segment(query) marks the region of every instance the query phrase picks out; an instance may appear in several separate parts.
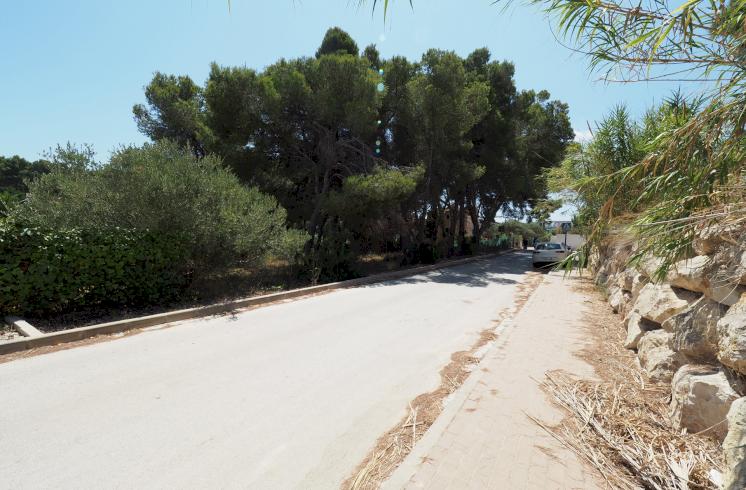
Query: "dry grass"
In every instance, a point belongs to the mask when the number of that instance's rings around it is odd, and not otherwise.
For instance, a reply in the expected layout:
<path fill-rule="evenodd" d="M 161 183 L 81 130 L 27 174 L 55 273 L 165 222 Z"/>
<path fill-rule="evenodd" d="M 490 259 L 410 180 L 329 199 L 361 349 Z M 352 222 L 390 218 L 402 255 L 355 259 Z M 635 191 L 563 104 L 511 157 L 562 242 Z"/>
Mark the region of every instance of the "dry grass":
<path fill-rule="evenodd" d="M 579 379 L 562 372 L 548 372 L 542 386 L 569 415 L 559 426 L 549 427 L 538 420 L 534 420 L 561 442 L 597 469 L 611 489 L 634 489 L 641 488 L 668 490 L 719 488 L 710 478 L 710 470 L 722 471 L 722 452 L 717 441 L 704 436 L 684 434 L 675 430 L 669 422 L 668 409 L 670 386 L 646 381 L 635 361 L 635 355 L 623 348 L 624 331 L 618 316 L 613 315 L 600 294 L 587 280 L 581 287 L 583 293 L 592 298 L 587 319 L 588 331 L 593 341 L 582 354 L 583 358 L 594 366 L 598 380 Z"/>
<path fill-rule="evenodd" d="M 20 337 L 20 335 L 14 328 L 9 326 L 5 324 L 0 321 L 0 342 L 5 342 L 9 341 L 14 340 Z"/>
<path fill-rule="evenodd" d="M 513 307 L 500 312 L 493 327 L 482 331 L 479 338 L 468 351 L 462 351 L 452 354 L 450 362 L 440 372 L 441 383 L 437 389 L 420 395 L 409 403 L 407 415 L 396 425 L 379 438 L 373 449 L 354 471 L 353 475 L 342 484 L 342 488 L 350 490 L 377 489 L 391 474 L 411 451 L 416 443 L 432 425 L 443 410 L 445 400 L 461 386 L 479 361 L 474 355 L 481 347 L 496 339 L 495 326 L 518 313 L 533 292 L 542 281 L 543 273 L 529 272 L 526 279 L 519 285 Z"/>

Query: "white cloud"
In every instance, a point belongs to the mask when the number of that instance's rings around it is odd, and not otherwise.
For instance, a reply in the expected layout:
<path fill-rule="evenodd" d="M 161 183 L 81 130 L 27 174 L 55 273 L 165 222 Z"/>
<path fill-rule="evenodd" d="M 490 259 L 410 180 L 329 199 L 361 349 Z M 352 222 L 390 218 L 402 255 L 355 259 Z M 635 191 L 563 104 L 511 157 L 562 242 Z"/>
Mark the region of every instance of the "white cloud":
<path fill-rule="evenodd" d="M 589 141 L 592 139 L 593 135 L 590 130 L 586 129 L 587 130 L 574 129 L 575 135 L 575 141 L 577 142 L 584 143 Z"/>

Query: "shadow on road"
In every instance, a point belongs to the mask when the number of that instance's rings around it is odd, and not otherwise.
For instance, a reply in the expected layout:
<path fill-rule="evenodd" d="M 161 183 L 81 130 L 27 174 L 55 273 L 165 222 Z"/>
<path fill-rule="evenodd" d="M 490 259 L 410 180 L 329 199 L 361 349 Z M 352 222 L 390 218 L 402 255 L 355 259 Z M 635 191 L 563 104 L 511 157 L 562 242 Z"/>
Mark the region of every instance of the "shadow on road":
<path fill-rule="evenodd" d="M 365 287 L 379 287 L 400 284 L 436 283 L 460 285 L 472 287 L 486 287 L 492 284 L 514 284 L 519 281 L 505 276 L 510 274 L 519 276 L 531 268 L 530 253 L 516 252 L 492 259 L 483 260 L 463 265 L 445 268 L 422 274 L 379 283 L 371 284 Z"/>

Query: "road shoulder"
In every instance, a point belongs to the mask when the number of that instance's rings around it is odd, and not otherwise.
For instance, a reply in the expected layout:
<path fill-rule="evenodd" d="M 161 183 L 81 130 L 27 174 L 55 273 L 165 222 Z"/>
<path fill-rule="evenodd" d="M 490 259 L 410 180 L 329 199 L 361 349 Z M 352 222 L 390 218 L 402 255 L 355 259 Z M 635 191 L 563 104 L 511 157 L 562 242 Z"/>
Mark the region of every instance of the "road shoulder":
<path fill-rule="evenodd" d="M 548 425 L 559 423 L 565 416 L 551 401 L 538 385 L 547 371 L 562 370 L 585 378 L 594 377 L 593 368 L 579 357 L 588 343 L 583 317 L 588 307 L 585 296 L 571 285 L 577 280 L 551 272 L 544 280 L 525 306 L 504 330 L 488 353 L 432 427 L 382 487 L 388 489 L 411 488 L 445 489 L 530 488 L 544 489 L 599 488 L 596 472 L 533 421 L 537 419 Z"/>

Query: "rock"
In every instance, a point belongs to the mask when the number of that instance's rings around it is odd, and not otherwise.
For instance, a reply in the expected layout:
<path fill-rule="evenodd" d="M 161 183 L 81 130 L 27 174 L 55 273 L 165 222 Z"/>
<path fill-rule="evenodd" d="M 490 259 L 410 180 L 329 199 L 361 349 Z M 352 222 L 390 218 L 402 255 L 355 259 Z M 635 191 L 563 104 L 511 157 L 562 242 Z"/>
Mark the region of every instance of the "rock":
<path fill-rule="evenodd" d="M 746 374 L 746 293 L 740 297 L 739 302 L 729 308 L 727 312 L 717 323 L 718 346 L 718 358 L 721 363 L 731 368 L 741 374 Z"/>
<path fill-rule="evenodd" d="M 631 311 L 626 320 L 627 326 L 627 335 L 624 346 L 628 349 L 637 349 L 639 341 L 645 333 L 655 330 L 660 329 L 660 325 L 643 318 L 638 312 Z"/>
<path fill-rule="evenodd" d="M 695 433 L 704 431 L 715 436 L 718 440 L 722 441 L 728 430 L 727 415 L 732 403 L 738 398 L 738 394 L 733 390 L 723 372 L 711 366 L 695 365 L 685 365 L 676 372 L 672 381 L 671 420 L 674 426 L 678 429 L 686 428 L 689 433 Z"/>
<path fill-rule="evenodd" d="M 630 269 L 626 269 L 617 275 L 617 286 L 623 290 L 631 291 L 632 287 L 633 279 L 635 271 Z"/>
<path fill-rule="evenodd" d="M 608 301 L 614 313 L 619 313 L 624 301 L 624 294 L 621 288 L 613 284 L 609 291 Z"/>
<path fill-rule="evenodd" d="M 746 288 L 742 287 L 735 289 L 729 286 L 722 286 L 714 288 L 708 290 L 706 294 L 708 297 L 724 305 L 732 306 L 738 302 L 738 298 L 746 292 Z"/>
<path fill-rule="evenodd" d="M 652 281 L 656 280 L 657 272 L 662 263 L 662 259 L 656 257 L 646 256 L 639 261 L 638 266 L 639 272 L 643 274 L 648 280 Z"/>
<path fill-rule="evenodd" d="M 719 254 L 714 259 L 706 256 L 699 256 L 678 262 L 672 267 L 667 276 L 667 281 L 673 286 L 696 292 L 700 292 L 717 302 L 728 305 L 734 305 L 740 296 L 746 289 L 737 285 L 741 274 L 737 268 L 733 255 L 726 258 Z"/>
<path fill-rule="evenodd" d="M 671 286 L 673 286 L 693 291 L 704 293 L 708 286 L 708 282 L 706 278 L 711 262 L 711 258 L 707 256 L 696 256 L 695 258 L 680 261 L 673 265 L 668 273 L 667 280 Z"/>
<path fill-rule="evenodd" d="M 633 279 L 632 287 L 631 291 L 633 299 L 636 300 L 644 286 L 648 284 L 649 280 L 643 275 L 638 272 L 634 274 Z"/>
<path fill-rule="evenodd" d="M 724 490 L 743 490 L 746 486 L 746 397 L 743 397 L 733 402 L 727 415 L 728 423 L 728 432 L 723 444 L 723 449 L 725 454 L 726 472 Z"/>
<path fill-rule="evenodd" d="M 622 271 L 627 268 L 628 261 L 632 251 L 634 240 L 632 237 L 617 237 L 606 245 L 604 253 L 606 260 L 609 265 L 611 273 L 617 273 Z"/>
<path fill-rule="evenodd" d="M 694 251 L 697 255 L 710 255 L 716 252 L 719 247 L 723 242 L 719 235 L 707 230 L 705 230 L 697 234 L 693 240 L 692 244 Z"/>
<path fill-rule="evenodd" d="M 674 374 L 677 370 L 684 362 L 685 358 L 680 354 L 673 351 L 669 346 L 671 334 L 662 330 L 655 330 L 644 334 L 638 343 L 638 358 L 642 367 L 647 373 L 650 379 L 654 381 L 665 382 L 670 382 Z"/>
<path fill-rule="evenodd" d="M 606 285 L 608 281 L 610 275 L 609 266 L 607 262 L 603 262 L 599 268 L 595 271 L 594 280 L 595 284 L 602 286 Z"/>
<path fill-rule="evenodd" d="M 642 317 L 654 322 L 661 324 L 672 316 L 686 309 L 691 303 L 697 299 L 697 295 L 689 291 L 678 289 L 674 289 L 665 284 L 651 284 L 644 285 L 634 303 L 633 310 L 638 312 Z"/>
<path fill-rule="evenodd" d="M 625 318 L 627 317 L 631 310 L 633 305 L 631 293 L 627 291 L 623 291 L 622 296 L 622 301 L 619 309 L 619 313 Z"/>
<path fill-rule="evenodd" d="M 741 295 L 746 292 L 746 287 L 740 284 L 746 283 L 746 243 L 743 239 L 740 243 L 736 242 L 727 246 L 722 246 L 719 251 L 713 258 L 714 265 L 709 276 L 710 291 L 706 291 L 705 294 L 722 303 L 730 305 L 737 303 Z"/>
<path fill-rule="evenodd" d="M 683 311 L 671 317 L 661 324 L 664 331 L 673 333 L 670 346 L 674 351 L 682 353 L 690 359 L 705 362 L 713 362 L 717 359 L 718 345 L 717 324 L 727 311 L 727 307 L 702 296 Z"/>

